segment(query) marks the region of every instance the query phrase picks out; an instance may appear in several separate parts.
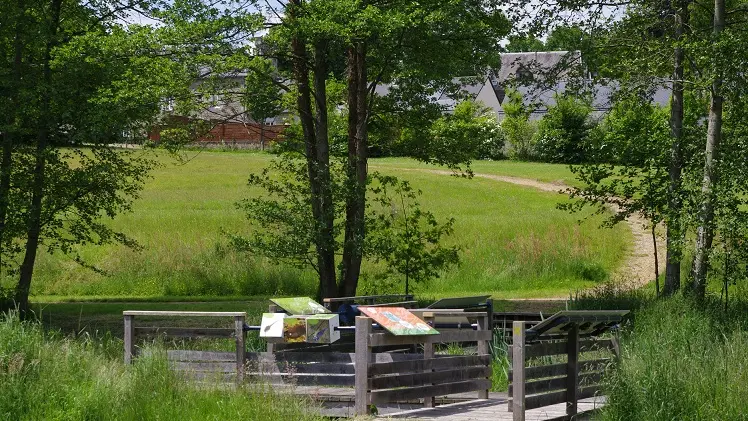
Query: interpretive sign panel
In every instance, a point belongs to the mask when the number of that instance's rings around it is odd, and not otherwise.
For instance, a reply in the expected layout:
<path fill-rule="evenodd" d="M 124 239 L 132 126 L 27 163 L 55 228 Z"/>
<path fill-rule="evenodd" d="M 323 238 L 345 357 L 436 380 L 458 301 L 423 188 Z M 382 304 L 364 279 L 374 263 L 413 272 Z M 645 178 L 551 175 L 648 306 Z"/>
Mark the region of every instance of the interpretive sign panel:
<path fill-rule="evenodd" d="M 283 338 L 287 343 L 306 342 L 306 317 L 286 316 L 283 321 Z"/>
<path fill-rule="evenodd" d="M 397 336 L 431 335 L 440 333 L 409 311 L 400 307 L 373 307 L 359 306 L 359 310 L 364 314 L 372 319 L 389 332 Z"/>
<path fill-rule="evenodd" d="M 306 342 L 311 343 L 333 343 L 340 339 L 340 332 L 336 329 L 339 325 L 339 316 L 336 314 L 319 314 L 315 315 L 311 315 L 306 317 Z"/>
<path fill-rule="evenodd" d="M 269 300 L 274 303 L 290 314 L 295 315 L 305 315 L 326 313 L 330 313 L 330 311 L 320 304 L 308 297 L 292 297 L 288 298 L 273 298 Z"/>
<path fill-rule="evenodd" d="M 283 333 L 284 319 L 286 315 L 283 313 L 263 313 L 261 322 L 260 331 L 260 337 L 275 338 L 283 338 Z"/>
<path fill-rule="evenodd" d="M 592 311 L 562 311 L 553 315 L 527 330 L 528 339 L 534 339 L 540 336 L 565 334 L 573 325 L 577 326 L 578 332 L 582 335 L 593 336 L 598 335 L 613 326 L 621 322 L 624 317 L 628 315 L 629 310 L 594 310 Z"/>

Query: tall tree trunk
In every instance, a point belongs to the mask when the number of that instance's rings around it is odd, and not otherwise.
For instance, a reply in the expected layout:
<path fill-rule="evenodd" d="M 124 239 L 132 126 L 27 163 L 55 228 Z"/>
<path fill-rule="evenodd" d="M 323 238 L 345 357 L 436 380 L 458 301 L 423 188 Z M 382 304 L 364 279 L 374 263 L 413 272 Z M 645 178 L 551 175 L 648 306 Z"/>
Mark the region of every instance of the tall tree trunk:
<path fill-rule="evenodd" d="M 37 126 L 38 126 L 35 163 L 33 174 L 31 203 L 29 208 L 26 245 L 24 258 L 20 270 L 19 281 L 15 291 L 15 299 L 20 311 L 21 318 L 25 319 L 30 316 L 28 300 L 38 246 L 40 241 L 42 204 L 44 193 L 46 157 L 50 123 L 50 108 L 51 70 L 50 66 L 52 49 L 54 45 L 59 25 L 62 0 L 52 0 L 50 12 L 50 26 L 42 63 L 43 72 L 40 93 L 40 107 Z"/>
<path fill-rule="evenodd" d="M 681 227 L 681 193 L 683 158 L 683 130 L 684 108 L 684 50 L 679 44 L 674 51 L 674 70 L 673 74 L 670 123 L 672 136 L 671 155 L 669 170 L 670 183 L 668 187 L 669 199 L 669 214 L 666 220 L 666 264 L 664 290 L 664 295 L 671 295 L 680 289 L 681 259 L 680 246 L 683 234 Z M 689 18 L 688 0 L 680 0 L 678 12 L 675 17 L 675 30 L 677 42 L 682 42 Z"/>
<path fill-rule="evenodd" d="M 17 127 L 20 123 L 15 113 L 9 113 L 7 117 L 8 127 L 3 134 L 2 145 L 2 157 L 0 163 L 0 271 L 2 268 L 2 262 L 4 254 L 4 246 L 7 221 L 7 213 L 9 205 L 9 196 L 11 180 L 12 158 L 12 153 Z M 24 0 L 18 0 L 17 7 L 17 11 L 18 15 L 15 20 L 14 37 L 14 58 L 12 67 L 11 84 L 11 92 L 9 99 L 13 110 L 18 109 L 22 75 L 22 65 L 23 43 L 22 32 L 24 4 Z"/>
<path fill-rule="evenodd" d="M 704 174 L 702 184 L 702 198 L 692 272 L 692 283 L 691 287 L 695 295 L 703 297 L 705 293 L 709 259 L 714 233 L 714 203 L 716 199 L 714 189 L 718 177 L 716 165 L 718 158 L 722 132 L 723 105 L 721 68 L 717 51 L 713 51 L 713 64 L 714 78 L 711 88 L 711 101 L 709 110 L 705 156 Z M 714 44 L 717 45 L 725 24 L 725 0 L 714 0 L 714 26 L 713 30 Z"/>
<path fill-rule="evenodd" d="M 334 222 L 335 216 L 330 168 L 326 83 L 328 75 L 327 56 L 328 43 L 324 41 L 317 41 L 314 46 L 314 95 L 316 103 L 315 131 L 318 180 L 320 207 L 319 241 L 318 254 L 320 254 L 320 289 L 321 298 L 331 298 L 336 297 L 338 292 L 336 279 Z"/>
<path fill-rule="evenodd" d="M 293 75 L 298 87 L 297 106 L 304 139 L 306 159 L 310 190 L 312 214 L 316 224 L 319 225 L 322 213 L 320 200 L 321 190 L 319 181 L 315 129 L 311 98 L 311 89 L 309 83 L 308 55 L 305 42 L 295 33 L 291 40 Z M 315 235 L 315 248 L 317 252 L 317 269 L 319 276 L 319 287 L 318 296 L 323 296 L 327 282 L 323 274 L 325 263 L 322 252 L 323 246 L 320 241 L 320 235 Z M 292 0 L 289 10 L 289 21 L 293 21 L 301 4 L 301 0 Z"/>
<path fill-rule="evenodd" d="M 343 279 L 339 289 L 342 296 L 354 296 L 356 292 L 361 266 L 365 233 L 366 184 L 367 180 L 368 116 L 367 85 L 366 42 L 360 41 L 349 47 L 348 56 L 349 73 L 348 78 L 348 101 L 349 105 L 348 128 L 348 150 L 347 173 L 350 189 L 346 199 L 346 222 L 343 261 Z"/>

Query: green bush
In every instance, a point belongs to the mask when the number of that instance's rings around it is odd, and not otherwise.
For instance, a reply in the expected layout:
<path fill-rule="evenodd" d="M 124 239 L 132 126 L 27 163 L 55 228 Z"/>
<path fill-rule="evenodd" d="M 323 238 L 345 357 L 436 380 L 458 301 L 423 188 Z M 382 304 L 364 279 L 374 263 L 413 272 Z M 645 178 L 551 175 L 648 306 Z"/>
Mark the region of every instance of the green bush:
<path fill-rule="evenodd" d="M 598 127 L 590 141 L 591 149 L 595 155 L 594 160 L 598 162 L 609 162 L 626 165 L 641 166 L 652 160 L 660 160 L 669 159 L 669 154 L 663 156 L 662 150 L 669 151 L 668 145 L 671 140 L 671 130 L 669 124 L 669 112 L 667 108 L 654 105 L 647 100 L 633 96 L 617 102 Z"/>
<path fill-rule="evenodd" d="M 744 420 L 748 412 L 748 347 L 748 334 L 746 330 L 746 313 L 744 303 L 734 304 L 732 310 L 726 313 L 720 307 L 719 303 L 705 302 L 697 303 L 687 298 L 676 297 L 657 302 L 637 313 L 633 330 L 622 338 L 622 355 L 620 364 L 606 377 L 608 402 L 601 415 L 602 420 Z"/>
<path fill-rule="evenodd" d="M 534 159 L 534 145 L 535 135 L 537 131 L 537 125 L 533 122 L 529 120 L 530 111 L 524 106 L 522 96 L 517 90 L 507 90 L 507 100 L 502 107 L 505 114 L 504 118 L 501 123 L 501 127 L 506 141 L 506 151 L 507 155 L 510 159 L 527 161 Z"/>
<path fill-rule="evenodd" d="M 574 97 L 555 95 L 556 104 L 548 108 L 548 112 L 539 123 L 534 145 L 536 158 L 544 162 L 576 164 L 588 161 L 585 152 L 589 134 L 594 125 L 590 117 L 591 107 L 586 103 Z"/>
<path fill-rule="evenodd" d="M 22 323 L 13 315 L 0 315 L 0 383 L 2 387 L 0 395 L 0 420 L 184 420 L 321 420 L 300 400 L 276 394 L 261 386 L 249 386 L 236 389 L 203 386 L 198 388 L 179 378 L 167 366 L 164 354 L 157 349 L 150 349 L 129 368 L 121 362 L 121 340 L 100 341 L 89 337 L 81 339 L 57 338 L 44 333 L 38 324 Z"/>
<path fill-rule="evenodd" d="M 474 159 L 501 159 L 504 140 L 503 134 L 494 116 L 489 109 L 473 101 L 463 101 L 456 106 L 452 114 L 448 114 L 436 120 L 430 130 L 431 141 L 430 146 L 432 156 L 447 156 L 452 155 L 456 157 L 458 162 L 468 162 Z"/>

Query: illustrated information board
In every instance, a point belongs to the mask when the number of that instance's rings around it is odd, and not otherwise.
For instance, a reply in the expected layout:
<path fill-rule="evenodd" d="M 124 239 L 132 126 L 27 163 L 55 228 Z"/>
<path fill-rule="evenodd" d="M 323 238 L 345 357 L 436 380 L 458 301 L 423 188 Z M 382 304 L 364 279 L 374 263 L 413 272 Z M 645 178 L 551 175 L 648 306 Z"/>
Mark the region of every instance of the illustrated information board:
<path fill-rule="evenodd" d="M 359 306 L 358 308 L 362 313 L 371 318 L 390 333 L 397 336 L 406 336 L 429 335 L 440 333 L 409 311 L 401 307 L 373 307 Z"/>
<path fill-rule="evenodd" d="M 263 313 L 260 329 L 260 337 L 277 340 L 272 342 L 302 342 L 322 344 L 333 343 L 340 339 L 340 333 L 337 329 L 339 325 L 339 316 L 335 314 L 293 315 L 288 315 L 284 313 Z"/>
<path fill-rule="evenodd" d="M 269 300 L 281 308 L 285 311 L 292 315 L 306 315 L 326 313 L 330 313 L 330 311 L 320 304 L 308 297 L 293 297 L 289 298 L 273 298 Z"/>

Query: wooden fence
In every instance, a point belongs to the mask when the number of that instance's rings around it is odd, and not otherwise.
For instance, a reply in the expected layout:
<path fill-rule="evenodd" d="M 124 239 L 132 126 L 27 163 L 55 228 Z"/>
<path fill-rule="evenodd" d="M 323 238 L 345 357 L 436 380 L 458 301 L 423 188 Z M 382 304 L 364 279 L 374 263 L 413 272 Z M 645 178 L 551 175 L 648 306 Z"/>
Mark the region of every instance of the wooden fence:
<path fill-rule="evenodd" d="M 493 334 L 489 320 L 485 313 L 470 313 L 460 312 L 460 316 L 477 319 L 477 328 L 442 330 L 436 335 L 410 336 L 396 336 L 383 331 L 375 332 L 372 327 L 372 320 L 367 317 L 357 317 L 355 333 L 355 411 L 357 415 L 368 414 L 370 405 L 400 400 L 423 399 L 425 407 L 434 406 L 434 396 L 460 392 L 478 391 L 478 398 L 487 398 L 491 383 L 491 358 L 489 344 Z M 389 345 L 418 345 L 423 347 L 423 354 L 416 354 L 419 358 L 403 361 L 379 362 L 374 359 L 373 347 Z M 435 344 L 455 342 L 477 342 L 477 355 L 439 356 L 435 355 Z M 431 313 L 424 313 L 424 319 L 432 321 L 439 316 Z M 440 316 L 448 316 L 443 312 L 439 312 Z"/>
<path fill-rule="evenodd" d="M 244 377 L 246 359 L 246 334 L 244 327 L 246 316 L 246 312 L 200 312 L 178 311 L 124 311 L 124 360 L 126 364 L 131 364 L 136 354 L 135 340 L 140 336 L 162 335 L 171 337 L 194 338 L 220 338 L 235 339 L 235 351 L 231 353 L 225 353 L 194 351 L 176 351 L 171 353 L 172 359 L 179 370 L 198 373 L 219 373 L 226 372 L 226 367 L 232 365 L 237 380 L 242 381 Z M 137 316 L 158 317 L 195 317 L 230 318 L 234 320 L 230 327 L 224 328 L 172 327 L 138 327 L 135 322 Z"/>
<path fill-rule="evenodd" d="M 618 353 L 617 343 L 615 339 L 580 339 L 577 326 L 572 324 L 565 338 L 527 344 L 526 339 L 526 324 L 522 321 L 515 321 L 513 325 L 513 343 L 508 352 L 511 362 L 509 376 L 509 411 L 513 412 L 513 420 L 518 421 L 525 421 L 525 410 L 566 402 L 567 419 L 577 415 L 577 400 L 596 396 L 601 390 L 600 382 L 604 371 Z M 605 358 L 583 359 L 579 356 L 591 353 L 604 354 Z M 534 360 L 535 364 L 527 366 L 529 360 Z"/>

